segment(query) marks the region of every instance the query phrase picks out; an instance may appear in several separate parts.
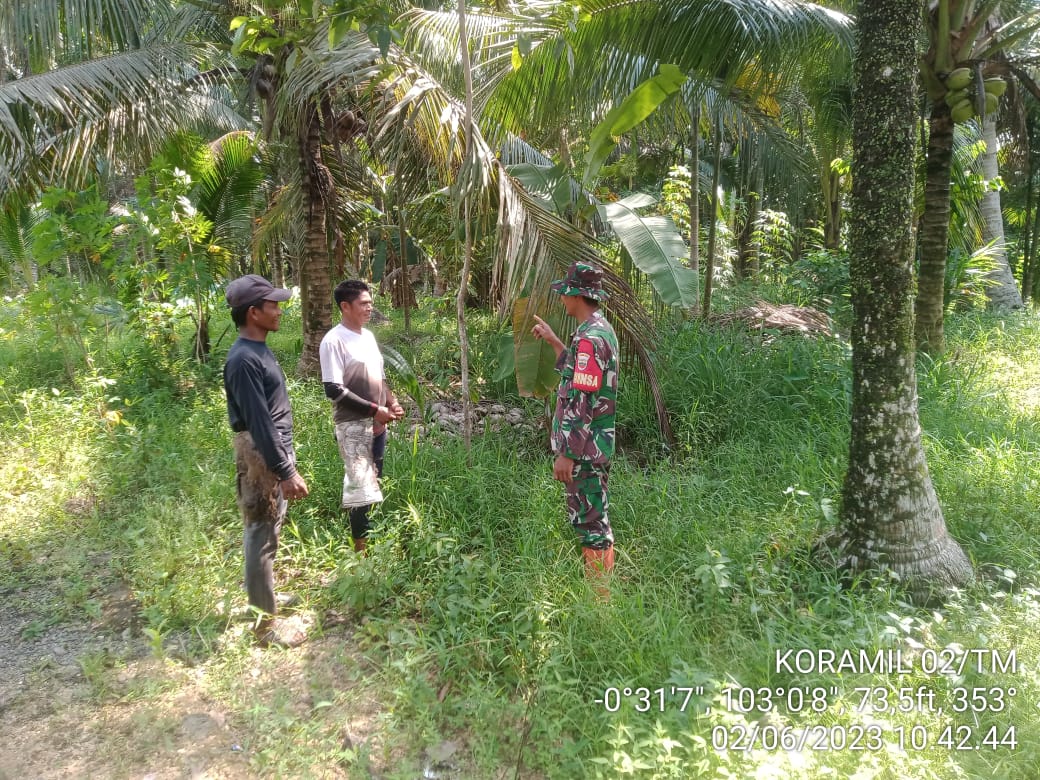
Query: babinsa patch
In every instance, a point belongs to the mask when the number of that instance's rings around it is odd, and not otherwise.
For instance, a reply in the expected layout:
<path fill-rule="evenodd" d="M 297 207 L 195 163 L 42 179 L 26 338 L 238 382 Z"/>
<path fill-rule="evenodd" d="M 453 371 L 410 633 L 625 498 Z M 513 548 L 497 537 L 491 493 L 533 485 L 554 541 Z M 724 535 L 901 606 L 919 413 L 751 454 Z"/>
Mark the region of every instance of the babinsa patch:
<path fill-rule="evenodd" d="M 592 342 L 586 339 L 581 339 L 578 345 L 575 363 L 575 368 L 572 380 L 572 386 L 576 389 L 589 392 L 599 391 L 603 384 L 603 372 L 595 356 L 595 352 Z"/>

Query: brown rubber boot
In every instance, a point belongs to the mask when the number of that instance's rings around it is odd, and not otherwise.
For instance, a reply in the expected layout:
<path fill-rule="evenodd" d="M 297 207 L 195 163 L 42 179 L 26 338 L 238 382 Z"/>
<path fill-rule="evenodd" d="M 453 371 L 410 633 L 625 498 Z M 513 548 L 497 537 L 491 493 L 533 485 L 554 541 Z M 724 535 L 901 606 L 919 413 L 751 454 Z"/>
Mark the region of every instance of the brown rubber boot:
<path fill-rule="evenodd" d="M 586 548 L 582 548 L 585 565 L 585 575 L 600 601 L 606 602 L 610 600 L 610 591 L 609 582 L 614 566 L 614 546 L 602 550 Z"/>
<path fill-rule="evenodd" d="M 367 556 L 367 539 L 362 537 L 353 537 L 353 543 L 355 552 L 363 556 Z"/>

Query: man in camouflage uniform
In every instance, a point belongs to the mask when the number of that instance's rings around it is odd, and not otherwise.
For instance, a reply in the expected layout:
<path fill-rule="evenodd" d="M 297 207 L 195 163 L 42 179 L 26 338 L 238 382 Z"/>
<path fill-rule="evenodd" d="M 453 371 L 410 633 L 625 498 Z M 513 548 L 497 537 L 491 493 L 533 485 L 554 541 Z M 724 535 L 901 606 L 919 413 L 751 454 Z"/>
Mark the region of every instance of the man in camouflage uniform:
<path fill-rule="evenodd" d="M 567 314 L 578 320 L 578 326 L 571 337 L 569 345 L 565 345 L 545 322 L 536 316 L 532 335 L 545 340 L 557 354 L 557 369 L 561 374 L 551 438 L 552 448 L 556 456 L 553 469 L 554 479 L 564 483 L 569 517 L 580 538 L 587 575 L 602 598 L 610 596 L 606 578 L 614 567 L 613 533 L 609 521 L 608 476 L 615 445 L 615 420 L 618 374 L 617 368 L 618 344 L 615 332 L 600 310 L 600 302 L 608 296 L 602 288 L 602 271 L 588 263 L 576 262 L 571 264 L 565 277 L 552 283 L 552 289 L 559 294 Z"/>

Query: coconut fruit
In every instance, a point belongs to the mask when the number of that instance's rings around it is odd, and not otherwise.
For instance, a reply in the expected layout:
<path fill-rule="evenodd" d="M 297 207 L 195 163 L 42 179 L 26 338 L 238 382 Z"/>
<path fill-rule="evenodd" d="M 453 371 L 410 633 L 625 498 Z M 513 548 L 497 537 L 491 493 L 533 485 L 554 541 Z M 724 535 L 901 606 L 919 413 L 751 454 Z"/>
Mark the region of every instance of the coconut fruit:
<path fill-rule="evenodd" d="M 958 90 L 966 88 L 971 84 L 973 77 L 971 69 L 964 67 L 953 70 L 949 73 L 945 82 L 948 90 Z"/>

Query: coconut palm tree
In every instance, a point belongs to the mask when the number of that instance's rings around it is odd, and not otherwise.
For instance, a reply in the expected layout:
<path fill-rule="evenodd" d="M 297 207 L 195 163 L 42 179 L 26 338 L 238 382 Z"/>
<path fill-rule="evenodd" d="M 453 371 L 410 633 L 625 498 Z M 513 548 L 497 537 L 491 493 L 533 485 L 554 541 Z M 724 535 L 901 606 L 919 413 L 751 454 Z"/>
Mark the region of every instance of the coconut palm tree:
<path fill-rule="evenodd" d="M 115 161 L 125 170 L 136 163 L 143 167 L 174 132 L 203 128 L 220 132 L 243 128 L 247 123 L 235 112 L 227 85 L 235 70 L 219 44 L 227 45 L 226 19 L 220 40 L 219 2 L 200 7 L 163 0 L 42 0 L 30 3 L 4 0 L 0 4 L 0 41 L 4 70 L 0 82 L 0 200 L 20 191 L 30 199 L 47 183 L 60 182 L 71 189 L 89 179 L 101 159 Z"/>
<path fill-rule="evenodd" d="M 995 57 L 990 66 L 1007 68 L 1001 75 L 1013 85 L 1002 102 L 1001 110 L 984 115 L 981 123 L 981 133 L 985 148 L 981 163 L 982 176 L 989 183 L 980 206 L 984 223 L 982 240 L 984 244 L 991 245 L 998 256 L 996 266 L 988 278 L 987 296 L 990 307 L 1004 311 L 1023 307 L 1023 298 L 1028 295 L 1024 270 L 1021 291 L 1017 285 L 1008 257 L 1002 204 L 1006 187 L 995 185 L 1000 179 L 1000 166 L 1010 164 L 1015 156 L 1015 148 L 1029 150 L 1029 143 L 1027 94 L 1040 100 L 1040 87 L 1037 83 L 1035 73 L 1010 60 L 1035 62 L 1040 44 L 1040 27 L 1029 36 L 1020 40 L 1010 49 Z M 1002 145 L 1009 147 L 1010 154 L 1002 150 Z"/>
<path fill-rule="evenodd" d="M 1011 213 L 1021 238 L 1022 260 L 1022 289 L 1024 297 L 1035 300 L 1037 296 L 1037 282 L 1040 277 L 1037 266 L 1037 237 L 1040 233 L 1040 210 L 1037 206 L 1038 174 L 1040 170 L 1040 97 L 1034 100 L 1023 99 L 1021 112 L 1024 131 L 1017 149 L 1018 175 L 1012 180 L 1013 192 L 1017 195 L 1014 209 Z"/>
<path fill-rule="evenodd" d="M 979 206 L 983 222 L 982 243 L 993 248 L 994 268 L 987 276 L 988 282 L 986 293 L 991 308 L 1007 311 L 1023 307 L 1023 299 L 1008 260 L 1002 211 L 1000 189 L 993 184 L 999 177 L 998 157 L 999 147 L 996 116 L 991 114 L 981 118 L 981 135 L 986 148 L 981 160 L 981 174 L 989 184 Z"/>
<path fill-rule="evenodd" d="M 930 353 L 940 353 L 944 347 L 943 321 L 944 305 L 943 295 L 950 226 L 950 188 L 953 142 L 953 121 L 951 109 L 944 99 L 951 92 L 945 81 L 956 68 L 974 68 L 978 82 L 986 76 L 1014 73 L 1015 63 L 1005 56 L 1018 42 L 1030 38 L 1040 27 L 1040 10 L 1033 4 L 1025 4 L 1014 14 L 1005 9 L 1011 21 L 994 25 L 993 18 L 1000 0 L 933 0 L 926 9 L 925 18 L 929 47 L 921 61 L 921 75 L 931 106 L 929 118 L 924 206 L 919 239 L 921 255 L 916 304 L 916 336 L 919 348 Z"/>
<path fill-rule="evenodd" d="M 264 77 L 252 85 L 261 104 L 264 140 L 275 145 L 281 154 L 278 169 L 285 181 L 270 213 L 260 221 L 262 239 L 290 239 L 290 251 L 297 259 L 303 333 L 303 346 L 297 372 L 311 375 L 318 370 L 318 347 L 331 324 L 332 270 L 345 271 L 346 241 L 343 230 L 340 190 L 334 170 L 349 172 L 343 154 L 366 125 L 351 109 L 353 91 L 380 71 L 381 51 L 366 33 L 369 19 L 384 16 L 383 9 L 370 9 L 367 16 L 356 17 L 341 4 L 243 3 L 244 15 L 234 18 L 234 52 Z"/>
<path fill-rule="evenodd" d="M 914 598 L 923 601 L 972 579 L 971 564 L 957 543 L 949 536 L 929 474 L 922 444 L 917 404 L 912 312 L 913 262 L 912 209 L 916 122 L 915 55 L 918 30 L 917 0 L 895 0 L 886 4 L 861 3 L 855 72 L 857 85 L 853 105 L 853 176 L 850 271 L 854 304 L 852 417 L 849 464 L 843 491 L 842 526 L 835 540 L 839 566 L 855 573 L 886 568 L 903 580 Z"/>

